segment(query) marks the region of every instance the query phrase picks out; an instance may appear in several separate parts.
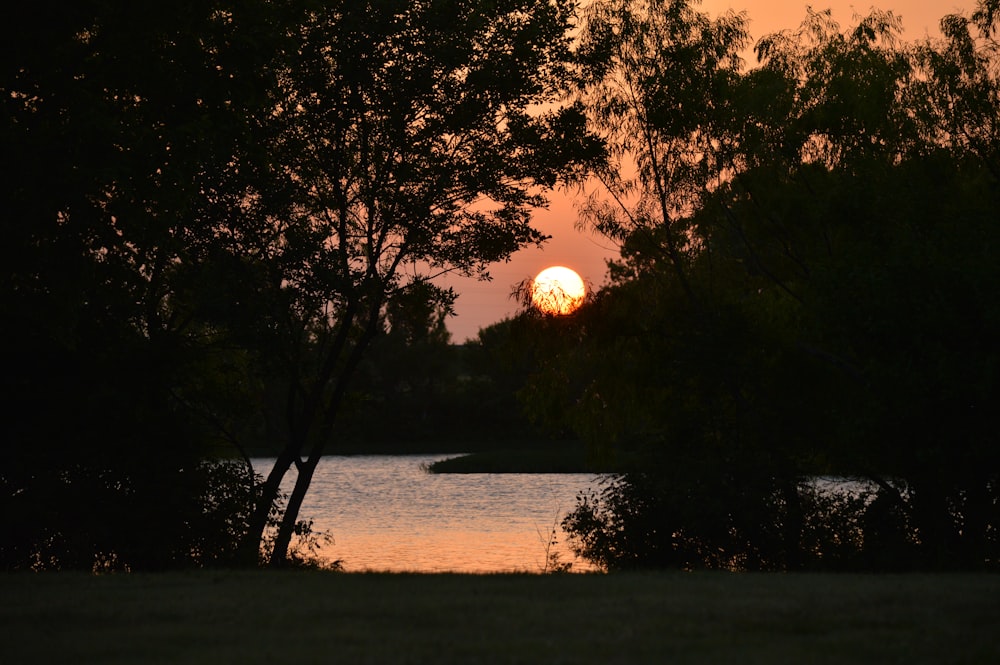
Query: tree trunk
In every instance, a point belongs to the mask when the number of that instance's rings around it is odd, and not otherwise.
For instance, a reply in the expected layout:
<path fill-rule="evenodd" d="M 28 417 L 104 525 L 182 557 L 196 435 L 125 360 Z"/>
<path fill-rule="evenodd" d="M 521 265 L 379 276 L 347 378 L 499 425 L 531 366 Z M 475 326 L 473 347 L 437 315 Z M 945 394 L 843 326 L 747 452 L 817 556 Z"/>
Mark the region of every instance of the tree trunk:
<path fill-rule="evenodd" d="M 326 443 L 332 439 L 335 419 L 347 389 L 347 384 L 357 368 L 365 350 L 376 334 L 381 300 L 369 310 L 363 333 L 350 351 L 343 366 L 334 379 L 332 358 L 328 358 L 325 374 L 322 381 L 317 382 L 315 397 L 300 424 L 299 435 L 297 441 L 292 441 L 289 447 L 296 460 L 305 446 L 305 440 L 313 440 L 308 459 L 303 463 L 297 464 L 298 474 L 293 491 L 284 510 L 269 562 L 271 567 L 281 567 L 286 566 L 288 551 L 301 507 L 315 471 L 326 447 Z M 331 378 L 334 383 L 333 390 L 322 405 L 319 399 Z M 337 357 L 341 353 L 343 346 L 337 345 Z M 289 469 L 286 465 L 281 476 Z M 318 419 L 319 425 L 313 429 Z"/>
<path fill-rule="evenodd" d="M 279 494 L 281 482 L 294 460 L 294 456 L 291 451 L 291 447 L 286 447 L 276 459 L 275 464 L 261 488 L 261 493 L 255 504 L 248 531 L 245 536 L 239 554 L 239 561 L 242 565 L 251 566 L 259 565 L 261 557 L 260 549 L 272 507 Z"/>
<path fill-rule="evenodd" d="M 320 459 L 320 455 L 313 455 L 303 464 L 299 465 L 295 485 L 286 505 L 270 557 L 270 566 L 277 568 L 284 567 L 288 561 L 288 552 L 298 519 L 301 507 Z"/>

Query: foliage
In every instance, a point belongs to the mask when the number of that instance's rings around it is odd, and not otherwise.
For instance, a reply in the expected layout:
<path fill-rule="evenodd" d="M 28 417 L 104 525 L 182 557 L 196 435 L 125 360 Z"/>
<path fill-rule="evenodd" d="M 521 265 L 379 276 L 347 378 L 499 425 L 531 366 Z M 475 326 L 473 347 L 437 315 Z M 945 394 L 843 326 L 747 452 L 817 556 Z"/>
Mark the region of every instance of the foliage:
<path fill-rule="evenodd" d="M 449 271 L 483 275 L 487 265 L 543 237 L 529 225 L 528 210 L 544 202 L 538 191 L 574 174 L 573 162 L 598 148 L 585 133 L 580 109 L 570 106 L 533 114 L 532 108 L 555 99 L 562 82 L 571 7 L 565 3 L 521 1 L 484 6 L 474 3 L 380 3 L 316 7 L 302 27 L 302 39 L 282 60 L 274 112 L 266 122 L 275 131 L 268 147 L 280 166 L 285 200 L 277 198 L 278 209 L 261 209 L 263 227 L 278 229 L 263 245 L 241 243 L 229 250 L 242 257 L 252 256 L 260 267 L 254 293 L 239 302 L 266 303 L 263 318 L 276 324 L 252 342 L 260 355 L 274 360 L 285 383 L 285 438 L 255 517 L 255 531 L 263 528 L 265 509 L 292 464 L 299 470 L 271 561 L 280 563 L 313 470 L 334 433 L 349 383 L 385 323 L 396 330 L 392 336 L 408 342 L 397 307 L 414 312 L 415 303 L 430 302 L 448 312 L 453 294 L 431 286 L 430 277 Z M 276 202 L 268 190 L 251 190 L 246 197 Z M 389 341 L 379 351 L 391 354 Z"/>
<path fill-rule="evenodd" d="M 569 573 L 572 568 L 572 562 L 563 561 L 560 552 L 556 549 L 558 545 L 558 540 L 559 520 L 557 516 L 547 534 L 543 533 L 541 529 L 536 527 L 539 539 L 543 547 L 544 553 L 544 562 L 540 567 L 541 574 L 560 574 Z"/>
<path fill-rule="evenodd" d="M 242 152 L 268 75 L 256 66 L 257 47 L 265 47 L 256 31 L 271 18 L 267 6 L 247 3 L 244 22 L 227 21 L 226 3 L 174 2 L 139 8 L 131 3 L 80 2 L 51 7 L 20 5 L 5 30 L 2 78 L 3 129 L 0 138 L 6 160 L 17 165 L 3 186 L 4 273 L 0 281 L 0 305 L 13 325 L 5 326 L 0 346 L 5 368 L 2 414 L 5 424 L 4 514 L 15 534 L 13 561 L 23 562 L 30 547 L 54 548 L 62 565 L 89 567 L 94 556 L 116 556 L 135 568 L 173 566 L 183 539 L 184 521 L 200 512 L 198 483 L 208 481 L 195 470 L 209 440 L 201 415 L 192 414 L 177 398 L 177 390 L 199 376 L 201 354 L 193 353 L 186 317 L 166 306 L 176 292 L 166 276 L 203 232 L 212 206 L 202 193 L 216 190 L 229 161 Z M 146 522 L 162 526 L 157 534 L 135 527 Z"/>
<path fill-rule="evenodd" d="M 685 263 L 696 248 L 686 223 L 702 189 L 729 169 L 734 111 L 730 103 L 741 63 L 738 54 L 748 39 L 745 16 L 729 12 L 712 21 L 686 0 L 611 0 L 591 3 L 585 13 L 580 42 L 581 73 L 577 91 L 587 109 L 591 125 L 608 141 L 611 163 L 595 173 L 609 196 L 592 196 L 582 214 L 598 231 L 620 242 L 630 237 L 657 237 L 645 249 L 654 251 L 654 259 L 671 268 L 690 298 L 696 297 L 686 276 Z"/>
<path fill-rule="evenodd" d="M 7 569 L 51 570 L 82 569 L 99 571 L 165 569 L 193 566 L 219 566 L 232 564 L 248 527 L 254 484 L 242 462 L 203 462 L 168 474 L 162 469 L 101 468 L 81 463 L 54 473 L 41 468 L 27 483 L 9 474 L 3 475 L 4 509 L 9 536 L 0 549 L 0 562 Z"/>
<path fill-rule="evenodd" d="M 747 569 L 856 568 L 994 568 L 997 560 L 997 445 L 987 414 L 996 400 L 997 301 L 987 286 L 998 279 L 990 248 L 997 244 L 995 146 L 997 51 L 987 29 L 978 41 L 966 19 L 946 17 L 945 41 L 899 46 L 895 16 L 875 11 L 844 32 L 824 13 L 810 12 L 801 30 L 770 36 L 759 42 L 760 68 L 726 77 L 733 113 L 728 135 L 711 143 L 727 166 L 693 175 L 685 209 L 644 218 L 613 188 L 595 227 L 623 240 L 622 259 L 612 267 L 612 282 L 579 315 L 572 334 L 582 342 L 551 360 L 552 368 L 532 382 L 534 392 L 563 407 L 542 410 L 598 447 L 633 461 L 628 471 L 582 502 L 566 521 L 583 554 L 610 568 L 641 566 Z M 640 200 L 664 188 L 650 164 L 656 155 L 699 144 L 667 119 L 657 120 L 640 104 L 616 106 L 637 127 L 653 125 L 652 144 L 619 143 L 622 153 L 638 152 Z M 623 80 L 660 81 L 657 94 L 672 101 L 693 93 L 707 106 L 711 89 L 693 87 L 671 62 L 656 62 L 657 79 L 635 58 L 621 64 L 629 73 L 597 80 L 597 97 L 614 98 Z M 828 474 L 865 478 L 879 490 L 862 496 L 831 496 L 813 491 L 807 479 Z M 674 2 L 640 21 L 639 35 L 683 14 Z M 605 15 L 590 31 L 631 35 Z M 708 20 L 688 13 L 679 34 Z M 606 128 L 607 117 L 597 104 L 591 121 Z"/>
<path fill-rule="evenodd" d="M 577 177 L 601 146 L 586 133 L 578 105 L 557 106 L 566 75 L 572 3 L 523 0 L 489 4 L 462 2 L 189 2 L 178 0 L 140 9 L 125 2 L 73 3 L 55 9 L 22 6 L 6 35 L 3 77 L 3 153 L 20 166 L 4 187 L 5 270 L 0 303 L 17 325 L 4 330 L 6 421 L 12 422 L 8 447 L 15 454 L 8 474 L 12 505 L 40 496 L 44 483 L 83 464 L 82 477 L 101 477 L 110 468 L 116 483 L 161 487 L 209 453 L 241 454 L 264 441 L 278 442 L 278 461 L 260 489 L 243 545 L 247 560 L 256 560 L 284 474 L 294 464 L 300 472 L 281 519 L 270 560 L 281 565 L 299 524 L 298 511 L 316 462 L 335 433 L 348 385 L 372 341 L 385 330 L 408 346 L 427 343 L 404 331 L 407 318 L 447 315 L 454 294 L 432 286 L 431 278 L 449 271 L 485 276 L 488 264 L 544 237 L 529 225 L 528 210 L 544 202 L 544 189 Z M 95 501 L 104 480 L 92 480 L 83 498 Z M 121 532 L 124 523 L 109 513 L 106 529 Z M 393 355 L 391 339 L 380 350 Z"/>

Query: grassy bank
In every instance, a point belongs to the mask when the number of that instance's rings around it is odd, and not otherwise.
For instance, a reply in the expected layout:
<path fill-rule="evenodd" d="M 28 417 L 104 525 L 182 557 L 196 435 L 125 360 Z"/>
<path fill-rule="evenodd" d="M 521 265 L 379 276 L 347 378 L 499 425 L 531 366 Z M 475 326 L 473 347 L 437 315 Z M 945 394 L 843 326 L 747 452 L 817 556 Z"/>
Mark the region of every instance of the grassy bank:
<path fill-rule="evenodd" d="M 433 473 L 599 473 L 603 471 L 592 463 L 582 449 L 548 448 L 541 449 L 493 450 L 461 455 L 436 462 L 428 466 L 428 470 Z"/>
<path fill-rule="evenodd" d="M 427 470 L 433 473 L 586 473 L 591 471 L 582 453 L 569 452 L 561 450 L 490 450 L 490 451 L 453 457 L 428 465 Z"/>
<path fill-rule="evenodd" d="M 779 663 L 1000 663 L 1000 576 L 970 575 L 899 576 L 662 574 L 534 576 L 489 576 L 239 572 L 203 573 L 93 576 L 66 574 L 0 576 L 0 663 L 15 663 L 435 663 Z"/>

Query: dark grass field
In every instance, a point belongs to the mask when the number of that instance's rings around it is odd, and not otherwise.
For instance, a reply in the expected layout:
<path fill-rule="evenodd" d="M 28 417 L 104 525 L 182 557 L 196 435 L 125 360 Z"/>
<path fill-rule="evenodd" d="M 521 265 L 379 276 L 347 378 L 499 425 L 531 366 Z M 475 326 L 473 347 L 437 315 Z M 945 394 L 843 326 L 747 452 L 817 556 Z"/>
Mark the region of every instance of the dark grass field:
<path fill-rule="evenodd" d="M 778 574 L 668 573 L 597 575 L 418 575 L 248 571 L 145 575 L 11 574 L 0 576 L 0 663 L 297 663 L 735 663 L 811 663 L 1000 664 L 1000 575 L 907 575 L 891 576 Z"/>

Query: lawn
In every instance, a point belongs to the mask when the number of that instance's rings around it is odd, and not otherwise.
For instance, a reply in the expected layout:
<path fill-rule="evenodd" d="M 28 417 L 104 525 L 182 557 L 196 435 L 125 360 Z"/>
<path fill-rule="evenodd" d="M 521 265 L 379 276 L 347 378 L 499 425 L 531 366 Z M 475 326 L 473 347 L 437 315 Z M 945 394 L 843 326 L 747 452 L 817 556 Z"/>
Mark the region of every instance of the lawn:
<path fill-rule="evenodd" d="M 677 573 L 594 575 L 442 575 L 239 572 L 208 572 L 148 575 L 0 574 L 0 663 L 269 663 L 603 663 L 796 663 L 904 663 L 1000 663 L 1000 575 L 857 575 Z"/>

